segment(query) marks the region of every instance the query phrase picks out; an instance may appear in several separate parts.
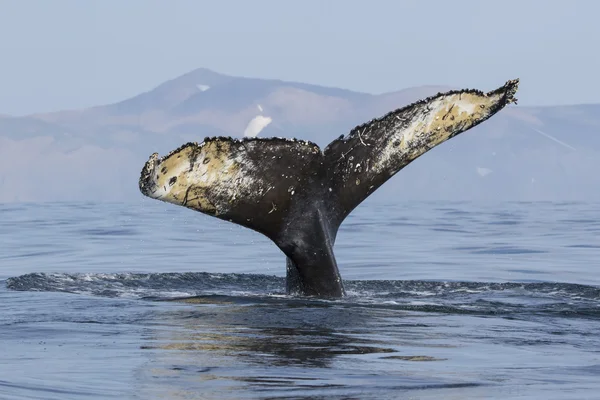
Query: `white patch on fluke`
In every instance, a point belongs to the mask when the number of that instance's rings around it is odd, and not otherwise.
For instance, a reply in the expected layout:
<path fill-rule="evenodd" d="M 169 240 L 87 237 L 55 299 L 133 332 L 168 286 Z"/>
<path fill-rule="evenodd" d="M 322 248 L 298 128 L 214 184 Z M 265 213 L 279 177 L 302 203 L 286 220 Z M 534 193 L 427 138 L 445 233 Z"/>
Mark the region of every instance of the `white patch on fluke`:
<path fill-rule="evenodd" d="M 388 168 L 389 163 L 395 158 L 406 153 L 414 153 L 415 156 L 428 150 L 427 141 L 438 135 L 444 137 L 449 136 L 451 132 L 445 131 L 445 126 L 453 125 L 451 120 L 442 121 L 443 115 L 452 112 L 457 119 L 465 115 L 477 120 L 476 114 L 482 116 L 488 113 L 490 105 L 500 100 L 504 93 L 497 93 L 491 96 L 467 93 L 456 93 L 445 95 L 432 100 L 426 104 L 419 105 L 423 110 L 417 113 L 408 124 L 398 115 L 396 115 L 397 121 L 387 146 L 383 148 L 378 160 L 372 167 L 377 173 Z M 486 109 L 479 109 L 482 104 Z M 396 146 L 397 141 L 401 146 Z"/>
<path fill-rule="evenodd" d="M 209 87 L 211 86 L 201 84 L 197 84 L 196 87 L 202 92 L 206 91 L 211 88 Z"/>
<path fill-rule="evenodd" d="M 465 112 L 469 114 L 473 114 L 475 110 L 476 104 L 466 101 L 463 99 L 460 100 L 454 103 L 454 106 L 458 108 L 461 112 Z"/>
<path fill-rule="evenodd" d="M 227 212 L 238 200 L 240 193 L 245 191 L 250 194 L 244 196 L 245 200 L 254 201 L 260 200 L 261 181 L 255 175 L 246 171 L 250 163 L 244 151 L 238 151 L 235 156 L 231 157 L 231 143 L 224 142 L 222 149 L 217 151 L 213 142 L 198 144 L 193 150 L 189 147 L 169 155 L 153 169 L 151 181 L 155 187 L 154 191 L 148 195 L 149 197 L 216 215 Z M 212 193 L 208 195 L 202 191 L 208 189 Z M 191 154 L 196 156 L 190 159 Z"/>
<path fill-rule="evenodd" d="M 171 192 L 172 186 L 165 182 L 162 186 L 158 186 L 156 191 L 153 193 L 152 197 L 160 200 L 164 200 Z M 169 177 L 179 177 L 185 171 L 189 170 L 191 165 L 188 160 L 183 160 L 176 166 L 178 167 L 168 172 Z M 154 182 L 159 182 L 160 169 L 156 168 L 154 172 Z"/>
<path fill-rule="evenodd" d="M 272 122 L 272 118 L 263 116 L 262 115 L 258 115 L 252 119 L 248 124 L 244 132 L 244 137 L 255 137 L 267 126 Z"/>

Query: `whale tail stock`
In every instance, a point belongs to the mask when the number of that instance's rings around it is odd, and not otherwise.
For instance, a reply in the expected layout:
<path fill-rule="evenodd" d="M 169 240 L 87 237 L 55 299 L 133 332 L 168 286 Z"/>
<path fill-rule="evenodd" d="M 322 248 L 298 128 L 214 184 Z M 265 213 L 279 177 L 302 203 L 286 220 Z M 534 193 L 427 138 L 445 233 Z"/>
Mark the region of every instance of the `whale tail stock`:
<path fill-rule="evenodd" d="M 331 142 L 323 151 L 313 142 L 278 138 L 255 138 L 235 139 L 222 137 L 206 138 L 203 143 L 188 143 L 161 158 L 153 154 L 142 169 L 139 185 L 141 193 L 151 198 L 179 205 L 247 227 L 269 237 L 287 256 L 287 291 L 309 295 L 339 297 L 345 293 L 332 249 L 339 226 L 352 210 L 401 169 L 432 148 L 488 119 L 509 104 L 514 102 L 519 80 L 511 80 L 501 87 L 486 94 L 476 90 L 464 90 L 441 93 L 399 109 L 354 128 L 349 134 Z"/>

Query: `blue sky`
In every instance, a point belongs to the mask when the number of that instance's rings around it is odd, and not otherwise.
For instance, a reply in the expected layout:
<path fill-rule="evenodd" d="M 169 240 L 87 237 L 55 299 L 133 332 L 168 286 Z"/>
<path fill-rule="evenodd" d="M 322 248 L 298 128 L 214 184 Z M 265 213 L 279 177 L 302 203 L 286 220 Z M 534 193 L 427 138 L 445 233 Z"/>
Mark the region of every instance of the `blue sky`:
<path fill-rule="evenodd" d="M 296 1 L 266 0 L 126 0 L 0 0 L 0 114 L 21 114 L 84 107 L 117 101 L 137 94 L 197 67 L 205 67 L 227 74 L 292 80 L 377 93 L 426 84 L 440 84 L 489 90 L 516 76 L 521 78 L 520 105 L 600 103 L 600 53 L 598 49 L 600 1 L 506 0 L 500 2 L 469 0 L 396 0 L 308 0 Z"/>

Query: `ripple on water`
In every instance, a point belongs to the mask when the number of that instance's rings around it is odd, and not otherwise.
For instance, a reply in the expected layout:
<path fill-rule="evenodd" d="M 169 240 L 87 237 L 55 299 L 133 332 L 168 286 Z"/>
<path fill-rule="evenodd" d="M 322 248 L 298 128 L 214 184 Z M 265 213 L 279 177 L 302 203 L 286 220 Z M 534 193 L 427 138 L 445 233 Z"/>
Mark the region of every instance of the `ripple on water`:
<path fill-rule="evenodd" d="M 12 277 L 0 284 L 0 398 L 86 399 L 127 398 L 211 399 L 278 398 L 332 399 L 461 398 L 595 398 L 598 392 L 600 293 L 594 240 L 600 233 L 597 205 L 533 203 L 491 205 L 475 204 L 400 204 L 359 208 L 343 226 L 335 246 L 348 297 L 338 300 L 319 300 L 285 295 L 283 255 L 267 240 L 247 230 L 174 207 L 146 202 L 132 205 L 63 204 L 0 206 L 3 222 L 0 226 L 2 278 Z"/>

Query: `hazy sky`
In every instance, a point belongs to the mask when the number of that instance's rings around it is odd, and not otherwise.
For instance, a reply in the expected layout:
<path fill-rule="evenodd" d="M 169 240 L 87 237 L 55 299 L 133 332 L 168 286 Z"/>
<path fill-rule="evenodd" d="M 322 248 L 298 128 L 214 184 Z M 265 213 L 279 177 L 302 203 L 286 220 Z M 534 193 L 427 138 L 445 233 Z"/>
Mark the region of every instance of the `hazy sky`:
<path fill-rule="evenodd" d="M 0 0 L 0 113 L 17 114 L 83 107 L 117 101 L 137 94 L 198 67 L 206 67 L 227 74 L 292 80 L 377 93 L 423 84 L 440 84 L 489 90 L 514 77 L 521 77 L 520 104 L 528 105 L 600 102 L 600 23 L 600 1 L 508 0 L 499 1 L 393 0 L 236 0 Z"/>

